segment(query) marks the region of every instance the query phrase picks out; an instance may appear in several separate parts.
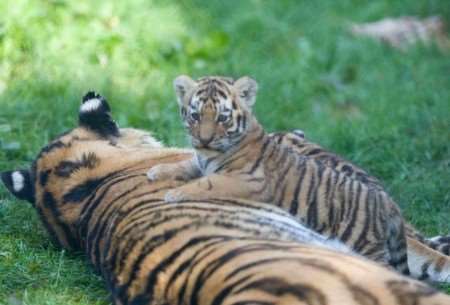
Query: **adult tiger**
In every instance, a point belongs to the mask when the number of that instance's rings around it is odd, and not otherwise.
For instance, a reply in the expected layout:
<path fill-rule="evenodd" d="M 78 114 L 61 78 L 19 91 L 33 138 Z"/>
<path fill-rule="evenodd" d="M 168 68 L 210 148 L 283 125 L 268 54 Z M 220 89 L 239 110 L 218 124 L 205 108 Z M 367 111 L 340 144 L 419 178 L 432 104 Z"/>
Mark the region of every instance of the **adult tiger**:
<path fill-rule="evenodd" d="M 318 158 L 308 157 L 279 142 L 276 135 L 267 135 L 250 110 L 256 100 L 257 83 L 246 76 L 233 82 L 230 78 L 216 77 L 205 77 L 195 81 L 187 76 L 180 76 L 173 81 L 184 124 L 190 133 L 193 145 L 196 149 L 196 156 L 189 160 L 171 164 L 163 164 L 152 168 L 147 175 L 152 180 L 179 177 L 187 179 L 202 177 L 167 193 L 165 202 L 174 202 L 190 199 L 205 199 L 219 194 L 276 204 L 294 215 L 303 223 L 321 233 L 341 240 L 357 252 L 376 261 L 388 263 L 401 272 L 408 274 L 407 247 L 403 220 L 396 204 L 377 182 L 361 170 L 358 179 L 335 166 L 329 166 Z M 411 266 L 414 277 L 425 278 L 424 273 L 433 281 L 450 281 L 450 259 L 414 239 L 410 241 Z"/>
<path fill-rule="evenodd" d="M 340 305 L 365 304 L 401 305 L 407 302 L 420 305 L 431 304 L 441 305 L 450 304 L 450 298 L 419 282 L 406 278 L 359 257 L 344 253 L 346 248 L 305 228 L 286 213 L 275 207 L 249 201 L 219 198 L 206 201 L 189 201 L 174 205 L 164 203 L 163 198 L 167 190 L 184 183 L 176 180 L 150 183 L 145 176 L 148 166 L 191 158 L 192 153 L 186 150 L 163 148 L 159 142 L 143 131 L 118 128 L 110 116 L 109 106 L 103 98 L 91 93 L 86 96 L 80 110 L 78 127 L 60 136 L 43 148 L 29 169 L 5 172 L 0 176 L 10 192 L 19 198 L 31 202 L 51 236 L 62 248 L 83 250 L 96 270 L 102 274 L 115 304 L 228 305 L 257 304 L 261 305 L 280 304 Z"/>

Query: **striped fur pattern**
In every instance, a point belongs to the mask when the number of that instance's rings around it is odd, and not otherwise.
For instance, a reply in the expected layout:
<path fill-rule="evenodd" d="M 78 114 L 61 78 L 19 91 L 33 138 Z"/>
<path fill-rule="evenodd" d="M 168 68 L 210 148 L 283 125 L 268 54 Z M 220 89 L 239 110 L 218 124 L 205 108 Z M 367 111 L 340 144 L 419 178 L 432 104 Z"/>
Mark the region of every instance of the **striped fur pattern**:
<path fill-rule="evenodd" d="M 429 238 L 424 238 L 424 239 L 428 246 L 446 255 L 450 256 L 450 235 L 442 236 L 440 235 Z"/>
<path fill-rule="evenodd" d="M 450 282 L 450 236 L 438 236 L 431 238 L 426 238 L 420 233 L 410 224 L 406 224 L 405 229 L 407 240 L 408 248 L 409 268 L 412 275 L 417 278 L 424 280 L 429 280 L 435 282 Z M 280 144 L 287 146 L 297 153 L 318 160 L 327 166 L 347 175 L 373 188 L 382 190 L 384 189 L 380 181 L 359 167 L 347 160 L 323 148 L 317 144 L 309 141 L 305 137 L 304 132 L 300 130 L 294 130 L 290 132 L 281 132 L 269 134 Z"/>
<path fill-rule="evenodd" d="M 360 257 L 347 253 L 348 249 L 338 242 L 326 239 L 301 225 L 287 213 L 276 207 L 252 201 L 214 198 L 206 201 L 186 201 L 178 205 L 166 204 L 163 199 L 167 191 L 184 183 L 176 180 L 149 182 L 145 175 L 148 167 L 192 158 L 191 151 L 166 148 L 144 131 L 129 129 L 118 129 L 110 117 L 109 111 L 100 110 L 98 101 L 81 108 L 80 116 L 97 114 L 101 119 L 90 121 L 80 120 L 80 126 L 59 137 L 43 148 L 30 169 L 1 173 L 2 180 L 11 193 L 32 203 L 49 233 L 60 246 L 70 250 L 77 249 L 85 252 L 94 267 L 104 278 L 114 304 L 151 305 L 273 305 L 359 305 L 372 304 L 395 305 L 413 304 L 422 305 L 450 305 L 450 297 L 436 291 L 430 287 L 392 272 Z"/>
<path fill-rule="evenodd" d="M 347 175 L 354 179 L 359 181 L 372 188 L 382 190 L 384 189 L 380 181 L 376 178 L 370 175 L 365 171 L 359 167 L 341 157 L 326 150 L 317 144 L 309 141 L 305 137 L 304 132 L 300 130 L 294 130 L 290 132 L 279 132 L 271 133 L 269 136 L 280 145 L 284 145 L 289 147 L 297 153 L 314 159 L 319 161 L 328 167 L 330 167 L 339 172 Z"/>
<path fill-rule="evenodd" d="M 294 215 L 298 220 L 319 233 L 341 240 L 355 251 L 376 261 L 390 265 L 404 274 L 408 274 L 407 249 L 403 220 L 399 210 L 388 194 L 378 188 L 374 188 L 322 164 L 319 160 L 295 153 L 289 147 L 279 144 L 275 138 L 266 134 L 251 112 L 256 97 L 257 85 L 255 81 L 247 77 L 240 78 L 233 83 L 220 77 L 207 77 L 195 81 L 187 76 L 179 76 L 174 82 L 183 121 L 192 139 L 192 144 L 196 150 L 196 158 L 171 165 L 158 166 L 148 172 L 149 180 L 157 180 L 179 177 L 189 179 L 200 176 L 202 177 L 167 193 L 165 198 L 166 202 L 177 202 L 189 199 L 205 199 L 217 196 L 231 196 L 275 204 Z"/>

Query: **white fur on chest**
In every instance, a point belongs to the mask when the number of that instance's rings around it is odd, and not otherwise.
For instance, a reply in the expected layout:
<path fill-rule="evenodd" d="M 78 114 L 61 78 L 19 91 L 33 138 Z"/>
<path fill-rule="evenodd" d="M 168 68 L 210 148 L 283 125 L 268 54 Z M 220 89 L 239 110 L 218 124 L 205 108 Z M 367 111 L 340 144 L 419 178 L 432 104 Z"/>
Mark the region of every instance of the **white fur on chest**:
<path fill-rule="evenodd" d="M 196 151 L 195 155 L 195 159 L 197 163 L 197 166 L 200 170 L 203 176 L 209 175 L 215 173 L 220 164 L 220 156 L 219 158 L 214 154 L 200 153 Z"/>

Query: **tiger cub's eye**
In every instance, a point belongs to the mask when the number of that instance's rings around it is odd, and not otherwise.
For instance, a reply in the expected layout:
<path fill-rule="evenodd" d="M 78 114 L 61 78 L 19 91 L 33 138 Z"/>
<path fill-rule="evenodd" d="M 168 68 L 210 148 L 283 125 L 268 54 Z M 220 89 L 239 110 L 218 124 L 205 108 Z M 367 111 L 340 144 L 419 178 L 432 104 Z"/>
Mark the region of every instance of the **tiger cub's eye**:
<path fill-rule="evenodd" d="M 220 114 L 217 119 L 218 122 L 222 123 L 227 121 L 228 120 L 228 116 L 221 114 Z"/>
<path fill-rule="evenodd" d="M 196 121 L 199 121 L 200 117 L 198 113 L 197 112 L 193 112 L 192 114 L 191 112 L 191 118 Z"/>

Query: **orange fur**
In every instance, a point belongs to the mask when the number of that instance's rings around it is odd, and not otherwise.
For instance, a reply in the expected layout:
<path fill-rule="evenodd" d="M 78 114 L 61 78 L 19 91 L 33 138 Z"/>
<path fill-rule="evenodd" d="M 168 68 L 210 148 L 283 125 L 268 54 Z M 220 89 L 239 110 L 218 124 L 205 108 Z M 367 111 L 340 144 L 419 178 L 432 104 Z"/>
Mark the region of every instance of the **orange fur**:
<path fill-rule="evenodd" d="M 120 128 L 115 136 L 100 136 L 93 130 L 80 126 L 44 147 L 29 171 L 35 192 L 31 200 L 51 236 L 62 246 L 68 249 L 76 248 L 86 253 L 93 266 L 105 279 L 114 304 L 184 304 L 188 305 L 225 304 L 280 304 L 291 305 L 318 304 L 349 305 L 366 304 L 403 305 L 406 300 L 419 305 L 432 304 L 441 305 L 450 304 L 450 298 L 425 285 L 392 272 L 364 259 L 351 254 L 341 244 L 326 239 L 299 224 L 285 212 L 273 206 L 251 201 L 219 198 L 206 201 L 187 201 L 176 206 L 164 203 L 163 198 L 168 191 L 184 183 L 180 181 L 170 180 L 148 183 L 145 173 L 147 169 L 162 164 L 187 160 L 193 156 L 190 151 L 162 147 L 144 131 Z M 11 187 L 10 178 L 13 172 L 4 172 L 1 179 L 14 195 L 19 191 Z M 97 162 L 82 162 L 85 155 L 96 156 Z"/>

